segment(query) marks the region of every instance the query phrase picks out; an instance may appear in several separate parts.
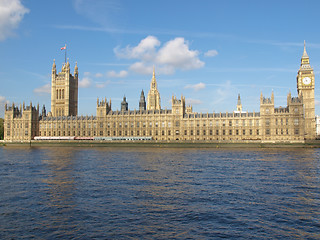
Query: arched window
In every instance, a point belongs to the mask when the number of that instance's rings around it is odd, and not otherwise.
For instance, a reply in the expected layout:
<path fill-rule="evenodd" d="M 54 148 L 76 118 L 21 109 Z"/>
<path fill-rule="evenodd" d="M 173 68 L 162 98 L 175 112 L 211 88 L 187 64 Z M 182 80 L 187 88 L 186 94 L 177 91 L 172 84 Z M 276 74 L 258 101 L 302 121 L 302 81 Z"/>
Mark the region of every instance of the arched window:
<path fill-rule="evenodd" d="M 64 99 L 64 89 L 62 89 L 62 99 Z"/>

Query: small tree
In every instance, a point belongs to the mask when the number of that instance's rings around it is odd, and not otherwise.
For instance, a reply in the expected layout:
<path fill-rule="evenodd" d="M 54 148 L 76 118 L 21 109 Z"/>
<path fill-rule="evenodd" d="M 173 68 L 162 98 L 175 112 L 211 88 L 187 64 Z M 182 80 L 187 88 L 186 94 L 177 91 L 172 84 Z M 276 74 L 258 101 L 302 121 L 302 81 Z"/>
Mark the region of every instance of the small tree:
<path fill-rule="evenodd" d="M 3 140 L 4 138 L 4 119 L 0 118 L 0 140 Z"/>

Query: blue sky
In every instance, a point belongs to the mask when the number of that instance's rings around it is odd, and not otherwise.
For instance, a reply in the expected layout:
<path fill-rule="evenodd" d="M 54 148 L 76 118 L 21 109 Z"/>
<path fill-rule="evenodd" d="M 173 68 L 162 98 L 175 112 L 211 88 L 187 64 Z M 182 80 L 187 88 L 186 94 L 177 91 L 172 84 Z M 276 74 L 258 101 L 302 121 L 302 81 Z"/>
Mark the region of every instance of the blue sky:
<path fill-rule="evenodd" d="M 316 114 L 320 114 L 319 103 L 320 60 L 319 1 L 257 1 L 171 0 L 152 1 L 142 0 L 57 0 L 53 1 L 17 0 L 0 0 L 0 102 L 2 106 L 6 102 L 44 104 L 50 112 L 50 93 L 51 69 L 54 58 L 59 72 L 64 61 L 64 51 L 59 50 L 67 43 L 67 56 L 73 69 L 77 61 L 79 69 L 79 115 L 96 115 L 96 97 L 111 99 L 113 110 L 120 109 L 120 102 L 125 94 L 130 109 L 137 109 L 141 90 L 147 94 L 149 90 L 153 65 L 155 67 L 162 108 L 171 108 L 171 97 L 184 95 L 195 112 L 231 112 L 236 109 L 237 97 L 240 92 L 244 111 L 259 111 L 259 101 L 261 92 L 268 98 L 274 90 L 276 106 L 286 106 L 286 96 L 289 91 L 296 97 L 296 77 L 303 51 L 303 42 L 306 41 L 307 51 L 316 75 Z M 3 117 L 3 106 L 0 108 L 0 117 Z"/>

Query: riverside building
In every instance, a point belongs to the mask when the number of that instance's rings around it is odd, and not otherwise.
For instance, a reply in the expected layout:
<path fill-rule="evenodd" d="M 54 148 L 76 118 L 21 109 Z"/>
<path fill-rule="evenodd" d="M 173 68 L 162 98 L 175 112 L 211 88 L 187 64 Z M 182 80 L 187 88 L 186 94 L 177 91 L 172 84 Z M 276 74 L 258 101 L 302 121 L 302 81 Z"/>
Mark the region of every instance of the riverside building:
<path fill-rule="evenodd" d="M 107 140 L 148 140 L 168 142 L 210 142 L 214 143 L 221 142 L 268 142 L 272 143 L 279 142 L 302 143 L 316 138 L 315 105 L 314 93 L 315 85 L 314 71 L 310 64 L 305 45 L 297 78 L 297 97 L 292 97 L 290 92 L 287 96 L 287 107 L 275 107 L 273 91 L 270 97 L 260 96 L 260 112 L 246 112 L 242 111 L 241 99 L 239 94 L 235 111 L 220 113 L 203 113 L 193 112 L 192 106 L 187 106 L 184 95 L 179 98 L 172 96 L 172 109 L 161 109 L 160 93 L 157 88 L 157 83 L 154 70 L 146 103 L 144 91 L 141 92 L 138 110 L 130 110 L 125 96 L 121 104 L 121 110 L 113 111 L 111 99 L 97 99 L 96 116 L 78 116 L 78 66 L 75 66 L 72 76 L 68 60 L 62 68 L 61 72 L 57 73 L 55 61 L 52 67 L 51 98 L 51 112 L 47 113 L 44 105 L 40 113 L 39 106 L 25 105 L 19 107 L 14 104 L 5 107 L 4 139 L 8 142 L 39 140 L 61 140 L 66 139 L 70 140 L 81 139 L 102 141 Z"/>

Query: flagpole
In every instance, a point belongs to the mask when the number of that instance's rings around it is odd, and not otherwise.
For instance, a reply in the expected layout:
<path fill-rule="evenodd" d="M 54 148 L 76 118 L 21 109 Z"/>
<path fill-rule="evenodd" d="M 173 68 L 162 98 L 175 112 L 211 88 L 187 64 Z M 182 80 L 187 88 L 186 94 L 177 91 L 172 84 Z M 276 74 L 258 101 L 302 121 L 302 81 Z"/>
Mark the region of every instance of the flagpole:
<path fill-rule="evenodd" d="M 65 63 L 66 65 L 66 60 L 67 50 L 66 43 L 65 45 Z"/>

